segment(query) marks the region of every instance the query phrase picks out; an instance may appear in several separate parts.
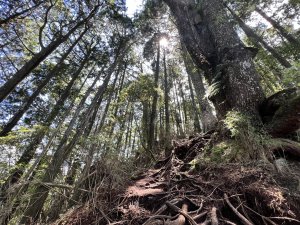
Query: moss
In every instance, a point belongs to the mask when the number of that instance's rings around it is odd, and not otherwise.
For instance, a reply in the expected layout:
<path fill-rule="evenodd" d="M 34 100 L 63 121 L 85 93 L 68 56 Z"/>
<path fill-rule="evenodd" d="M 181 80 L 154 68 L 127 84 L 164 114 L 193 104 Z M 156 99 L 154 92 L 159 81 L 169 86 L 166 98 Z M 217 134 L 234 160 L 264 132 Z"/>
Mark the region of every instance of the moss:
<path fill-rule="evenodd" d="M 241 159 L 247 160 L 251 160 L 262 159 L 266 160 L 267 156 L 265 149 L 267 145 L 271 138 L 265 133 L 263 129 L 258 129 L 252 125 L 253 123 L 250 116 L 234 111 L 230 111 L 226 116 L 225 120 L 223 121 L 226 129 L 228 129 L 230 133 L 230 137 L 234 140 L 236 145 L 240 148 L 239 152 L 242 154 Z"/>

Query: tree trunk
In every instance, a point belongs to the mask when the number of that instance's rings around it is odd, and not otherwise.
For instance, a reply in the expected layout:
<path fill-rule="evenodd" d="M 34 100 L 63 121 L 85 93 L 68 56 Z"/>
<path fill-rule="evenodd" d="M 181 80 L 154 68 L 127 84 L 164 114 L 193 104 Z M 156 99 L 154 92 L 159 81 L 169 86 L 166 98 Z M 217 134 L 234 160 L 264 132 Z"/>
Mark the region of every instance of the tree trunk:
<path fill-rule="evenodd" d="M 65 59 L 66 59 L 73 49 L 81 39 L 86 32 L 88 30 L 85 30 L 70 47 L 67 51 L 61 58 L 59 63 L 55 65 L 55 67 L 50 71 L 49 72 L 46 77 L 38 86 L 36 90 L 29 98 L 19 109 L 3 128 L 1 132 L 0 131 L 0 136 L 4 136 L 8 134 L 14 127 L 22 117 L 29 108 L 36 98 L 41 92 L 42 90 L 48 83 L 51 79 L 59 74 L 59 73 L 63 68 L 63 63 Z"/>
<path fill-rule="evenodd" d="M 47 223 L 53 222 L 58 219 L 60 214 L 65 210 L 66 206 L 66 201 L 69 199 L 70 195 L 70 191 L 64 191 L 64 193 L 56 193 L 51 200 L 52 200 L 52 204 L 48 212 L 46 213 L 47 217 Z M 70 167 L 67 175 L 65 179 L 65 183 L 70 186 L 74 184 L 74 182 L 76 175 L 77 171 L 80 167 L 80 162 L 79 164 L 78 159 L 75 159 Z"/>
<path fill-rule="evenodd" d="M 28 8 L 23 10 L 20 12 L 18 12 L 9 16 L 5 18 L 0 20 L 0 26 L 4 26 L 3 25 L 8 23 L 12 20 L 15 19 L 20 16 L 32 10 L 33 10 L 39 6 L 46 1 L 40 1 L 38 2 L 34 5 Z"/>
<path fill-rule="evenodd" d="M 219 118 L 223 118 L 229 110 L 234 110 L 259 118 L 258 107 L 264 98 L 264 94 L 259 82 L 259 77 L 254 66 L 251 53 L 248 49 L 244 47 L 228 18 L 223 4 L 217 0 L 203 0 L 198 7 L 193 0 L 185 1 L 185 2 L 178 0 L 165 0 L 175 18 L 179 32 L 184 43 L 194 62 L 198 68 L 205 70 L 205 75 L 210 85 L 214 83 L 218 87 L 215 94 L 211 99 L 216 109 Z"/>
<path fill-rule="evenodd" d="M 91 126 L 89 126 L 91 122 L 91 118 L 93 114 L 97 110 L 99 106 L 99 102 L 103 95 L 105 91 L 110 80 L 112 74 L 122 58 L 123 58 L 125 53 L 125 49 L 118 49 L 117 56 L 116 54 L 115 60 L 108 70 L 108 74 L 100 88 L 98 90 L 90 105 L 84 114 L 84 118 L 77 127 L 76 132 L 68 144 L 66 144 L 69 136 L 72 129 L 67 129 L 55 152 L 49 165 L 45 172 L 41 183 L 51 183 L 56 177 L 59 171 L 62 164 L 71 152 L 73 148 L 79 140 L 82 134 L 89 135 L 90 131 Z M 32 221 L 36 221 L 39 215 L 48 196 L 49 190 L 48 188 L 41 184 L 36 187 L 34 191 L 28 207 L 24 213 L 21 222 L 26 224 Z M 120 48 L 125 47 L 120 45 Z"/>
<path fill-rule="evenodd" d="M 259 45 L 261 44 L 266 50 L 270 52 L 275 59 L 283 66 L 287 68 L 290 68 L 292 65 L 279 53 L 273 48 L 265 41 L 264 41 L 262 37 L 258 36 L 251 28 L 244 23 L 244 21 L 235 14 L 234 11 L 227 6 L 227 8 L 231 13 L 236 21 L 237 21 L 239 25 L 246 34 L 250 39 L 250 40 L 254 42 L 255 45 Z"/>
<path fill-rule="evenodd" d="M 171 147 L 172 147 L 171 142 L 170 129 L 171 129 L 170 125 L 170 121 L 169 102 L 169 89 L 170 91 L 169 85 L 167 69 L 166 60 L 166 50 L 164 49 L 163 63 L 164 67 L 164 96 L 165 114 L 165 129 L 164 142 L 165 156 L 168 157 L 171 153 L 172 152 Z"/>
<path fill-rule="evenodd" d="M 194 117 L 194 128 L 196 132 L 201 132 L 201 127 L 200 123 L 199 112 L 195 99 L 192 83 L 191 78 L 192 77 L 188 76 L 188 80 L 190 92 L 192 104 L 194 112 L 193 111 Z"/>
<path fill-rule="evenodd" d="M 81 195 L 81 191 L 80 188 L 83 183 L 88 175 L 89 169 L 92 163 L 93 158 L 94 156 L 94 152 L 97 147 L 96 144 L 91 144 L 93 145 L 89 148 L 89 152 L 84 161 L 85 161 L 85 165 L 80 176 L 76 182 L 75 184 L 74 191 L 74 192 L 71 198 L 69 199 L 68 204 L 68 208 L 70 208 L 76 204 L 79 200 Z M 101 119 L 99 124 L 95 132 L 95 135 L 100 133 L 104 124 L 112 98 L 113 92 L 111 92 Z M 113 90 L 116 89 L 114 88 L 118 77 L 118 76 L 117 74 L 113 84 Z"/>
<path fill-rule="evenodd" d="M 46 47 L 41 49 L 41 51 L 33 56 L 30 60 L 23 65 L 21 69 L 16 72 L 1 88 L 0 86 L 0 102 L 2 102 L 7 96 L 10 92 L 14 90 L 17 85 L 25 78 L 30 74 L 33 69 L 34 69 L 49 55 L 61 44 L 65 42 L 75 31 L 89 20 L 93 15 L 96 11 L 99 6 L 96 6 L 86 18 L 80 21 L 66 34 L 60 37 L 53 41 Z"/>
<path fill-rule="evenodd" d="M 209 100 L 207 99 L 204 85 L 203 80 L 204 76 L 195 66 L 187 51 L 186 50 L 185 46 L 183 44 L 183 53 L 182 51 L 185 66 L 188 74 L 189 78 L 192 82 L 197 95 L 197 97 L 200 107 L 200 117 L 202 124 L 202 131 L 205 132 L 213 128 L 217 121 L 217 119 L 213 113 L 213 109 L 209 102 Z"/>
<path fill-rule="evenodd" d="M 30 162 L 34 155 L 36 149 L 46 134 L 49 127 L 55 118 L 59 113 L 61 110 L 64 103 L 69 96 L 70 94 L 71 89 L 79 76 L 89 58 L 89 55 L 87 55 L 86 58 L 74 74 L 71 80 L 60 97 L 56 104 L 47 117 L 45 121 L 42 125 L 43 127 L 33 139 L 26 148 L 19 160 L 17 162 L 15 168 L 11 173 L 11 174 L 4 184 L 1 187 L 1 198 L 5 199 L 4 194 L 6 189 L 10 187 L 12 185 L 18 182 L 21 177 L 23 174 L 25 166 Z"/>
<path fill-rule="evenodd" d="M 158 95 L 157 91 L 158 87 L 159 76 L 160 66 L 160 46 L 158 42 L 157 47 L 156 67 L 154 77 L 154 87 L 153 102 L 152 102 L 150 118 L 149 125 L 149 138 L 148 149 L 151 151 L 153 151 L 155 142 L 155 129 L 157 113 L 157 109 Z"/>
<path fill-rule="evenodd" d="M 258 13 L 267 21 L 275 28 L 279 31 L 281 35 L 289 41 L 293 46 L 299 50 L 300 50 L 300 42 L 292 35 L 283 27 L 276 21 L 272 18 L 270 17 L 264 12 L 259 8 L 257 7 L 255 7 L 255 11 Z"/>

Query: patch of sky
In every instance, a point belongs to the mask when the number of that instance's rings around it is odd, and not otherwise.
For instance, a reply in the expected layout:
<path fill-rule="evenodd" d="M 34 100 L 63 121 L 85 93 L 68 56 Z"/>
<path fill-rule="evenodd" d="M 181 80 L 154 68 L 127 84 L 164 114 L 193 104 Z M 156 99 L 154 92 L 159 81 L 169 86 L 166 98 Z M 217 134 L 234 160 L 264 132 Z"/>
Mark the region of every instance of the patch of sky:
<path fill-rule="evenodd" d="M 130 17 L 134 17 L 135 14 L 141 11 L 143 7 L 143 2 L 145 1 L 141 0 L 126 0 L 127 14 Z"/>

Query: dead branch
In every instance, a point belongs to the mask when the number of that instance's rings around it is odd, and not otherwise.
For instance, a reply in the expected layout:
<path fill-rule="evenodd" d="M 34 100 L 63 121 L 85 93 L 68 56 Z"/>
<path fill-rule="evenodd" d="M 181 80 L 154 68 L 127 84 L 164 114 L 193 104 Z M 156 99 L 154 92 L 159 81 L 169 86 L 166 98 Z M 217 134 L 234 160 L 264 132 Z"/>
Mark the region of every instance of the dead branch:
<path fill-rule="evenodd" d="M 161 215 L 153 215 L 155 216 L 151 216 L 147 221 L 142 224 L 142 225 L 146 225 L 150 223 L 151 221 L 159 219 L 168 219 L 173 220 L 177 218 L 178 216 L 178 215 L 171 217 L 173 216 Z"/>
<path fill-rule="evenodd" d="M 232 210 L 241 220 L 244 225 L 255 225 L 252 223 L 240 213 L 239 213 L 236 209 L 231 203 L 228 198 L 227 194 L 225 193 L 224 192 L 224 197 L 226 202 L 228 205 Z"/>
<path fill-rule="evenodd" d="M 176 206 L 169 202 L 166 202 L 166 205 L 171 209 L 176 212 L 181 214 L 187 218 L 189 222 L 193 225 L 198 225 L 191 216 L 186 213 Z"/>
<path fill-rule="evenodd" d="M 195 221 L 201 218 L 207 214 L 207 211 L 205 211 L 199 214 L 192 218 L 195 220 Z"/>
<path fill-rule="evenodd" d="M 214 206 L 211 210 L 211 225 L 218 225 L 219 224 L 216 211 L 217 211 L 217 208 L 215 207 Z"/>

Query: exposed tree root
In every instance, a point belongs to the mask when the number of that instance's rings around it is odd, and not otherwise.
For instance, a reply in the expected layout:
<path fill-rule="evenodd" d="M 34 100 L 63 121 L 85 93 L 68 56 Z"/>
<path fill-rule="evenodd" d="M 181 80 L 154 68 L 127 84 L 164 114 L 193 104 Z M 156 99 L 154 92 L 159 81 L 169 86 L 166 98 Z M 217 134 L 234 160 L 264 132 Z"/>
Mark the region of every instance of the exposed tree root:
<path fill-rule="evenodd" d="M 295 186 L 290 185 L 299 178 L 278 173 L 268 165 L 253 162 L 246 164 L 226 164 L 216 165 L 200 164 L 194 165 L 190 163 L 203 149 L 210 141 L 203 135 L 176 143 L 172 154 L 169 158 L 160 161 L 151 169 L 137 176 L 127 188 L 126 192 L 116 197 L 114 207 L 109 207 L 99 199 L 93 199 L 93 205 L 90 201 L 86 206 L 77 209 L 56 223 L 62 225 L 88 224 L 148 225 L 221 225 L 225 224 L 234 225 L 242 224 L 251 225 L 300 224 L 300 193 Z M 96 211 L 95 204 L 103 210 Z"/>

